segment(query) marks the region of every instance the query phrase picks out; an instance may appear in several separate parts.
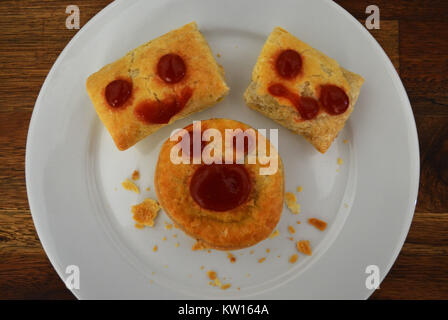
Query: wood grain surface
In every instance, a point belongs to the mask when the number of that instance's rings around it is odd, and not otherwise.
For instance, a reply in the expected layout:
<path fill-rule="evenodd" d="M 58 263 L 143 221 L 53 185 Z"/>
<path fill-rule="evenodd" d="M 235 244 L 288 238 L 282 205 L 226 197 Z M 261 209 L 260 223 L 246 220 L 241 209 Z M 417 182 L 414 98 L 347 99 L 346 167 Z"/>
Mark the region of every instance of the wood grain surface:
<path fill-rule="evenodd" d="M 404 246 L 396 262 L 379 289 L 372 295 L 372 299 L 448 299 L 448 63 L 448 0 L 397 1 L 376 0 L 381 12 L 381 29 L 371 32 L 388 54 L 399 73 L 409 95 L 416 120 L 420 143 L 421 167 L 420 189 L 415 216 Z M 110 2 L 106 0 L 80 0 L 72 1 L 50 0 L 1 0 L 0 5 L 0 299 L 74 299 L 73 295 L 66 289 L 49 262 L 36 234 L 28 206 L 25 183 L 24 162 L 27 131 L 34 104 L 41 86 L 48 72 L 58 55 L 77 31 L 65 29 L 66 5 L 78 4 L 81 14 L 81 26 Z M 372 2 L 361 0 L 343 0 L 336 1 L 363 23 L 367 15 L 364 10 Z"/>

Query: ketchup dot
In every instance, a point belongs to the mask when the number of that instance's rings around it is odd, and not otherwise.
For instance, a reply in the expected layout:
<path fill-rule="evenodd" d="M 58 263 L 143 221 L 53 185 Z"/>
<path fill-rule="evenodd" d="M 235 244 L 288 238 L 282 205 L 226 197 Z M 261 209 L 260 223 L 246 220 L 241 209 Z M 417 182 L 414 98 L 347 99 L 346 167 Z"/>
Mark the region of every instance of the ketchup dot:
<path fill-rule="evenodd" d="M 182 80 L 186 73 L 186 66 L 183 59 L 179 55 L 175 54 L 166 54 L 160 58 L 157 67 L 157 72 L 160 78 L 167 83 L 172 84 L 176 83 Z"/>
<path fill-rule="evenodd" d="M 123 105 L 129 98 L 132 92 L 132 85 L 129 81 L 125 80 L 118 79 L 113 81 L 108 84 L 105 90 L 105 97 L 108 103 L 112 107 L 117 108 Z"/>
<path fill-rule="evenodd" d="M 303 119 L 309 120 L 314 118 L 317 116 L 319 109 L 319 105 L 317 100 L 313 98 L 309 97 L 302 97 L 300 98 L 299 107 L 299 111 Z"/>
<path fill-rule="evenodd" d="M 250 177 L 246 169 L 243 165 L 233 164 L 213 164 L 209 165 L 201 165 L 194 173 L 190 183 L 190 193 L 196 203 L 204 209 L 215 211 L 227 211 L 236 208 L 246 201 L 252 188 Z"/>
<path fill-rule="evenodd" d="M 336 115 L 344 113 L 348 109 L 349 105 L 349 99 L 347 95 L 344 90 L 337 86 L 333 85 L 323 85 L 320 89 L 320 95 L 319 99 L 321 103 L 327 112 L 332 115 Z"/>
<path fill-rule="evenodd" d="M 297 51 L 290 49 L 285 50 L 277 57 L 275 66 L 277 71 L 280 76 L 284 78 L 291 79 L 297 76 L 300 72 L 302 68 L 302 59 L 300 55 Z"/>

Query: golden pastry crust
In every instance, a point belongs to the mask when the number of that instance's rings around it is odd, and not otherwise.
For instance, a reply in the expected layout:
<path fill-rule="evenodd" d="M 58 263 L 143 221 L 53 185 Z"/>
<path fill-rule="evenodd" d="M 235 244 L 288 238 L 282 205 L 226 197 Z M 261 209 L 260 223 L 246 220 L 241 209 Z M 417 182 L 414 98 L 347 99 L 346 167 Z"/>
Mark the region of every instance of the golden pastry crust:
<path fill-rule="evenodd" d="M 247 105 L 291 130 L 305 137 L 318 151 L 325 153 L 339 132 L 344 126 L 354 107 L 364 80 L 361 76 L 340 67 L 336 61 L 298 39 L 283 29 L 277 26 L 268 38 L 257 61 L 252 74 L 252 80 L 244 95 L 245 100 Z M 321 111 L 314 119 L 304 120 L 291 102 L 285 98 L 272 96 L 268 91 L 269 85 L 276 82 L 284 84 L 289 88 L 300 94 L 300 96 L 317 98 L 320 85 L 330 84 L 337 85 L 347 93 L 350 101 L 348 109 L 344 113 L 337 115 L 331 115 Z M 300 53 L 302 60 L 302 70 L 300 75 L 293 79 L 285 79 L 276 73 L 274 67 L 276 58 L 281 50 L 291 49 Z"/>
<path fill-rule="evenodd" d="M 131 51 L 119 60 L 107 65 L 87 79 L 87 91 L 98 115 L 110 133 L 119 150 L 125 150 L 162 127 L 186 116 L 212 106 L 223 98 L 229 91 L 224 79 L 223 69 L 217 63 L 205 39 L 198 29 L 197 24 L 193 22 L 142 45 Z M 144 101 L 158 101 L 175 96 L 180 96 L 185 88 L 191 88 L 192 95 L 183 109 L 172 117 L 167 124 L 150 124 L 143 122 L 137 118 L 134 111 L 137 105 Z M 183 59 L 186 66 L 186 74 L 180 82 L 172 84 L 165 83 L 157 74 L 157 65 L 160 58 L 165 55 L 171 53 L 177 54 Z M 124 106 L 115 109 L 111 108 L 105 98 L 105 89 L 108 84 L 117 79 L 132 81 L 132 94 Z"/>
<path fill-rule="evenodd" d="M 249 174 L 252 187 L 247 200 L 239 206 L 227 211 L 218 212 L 202 208 L 193 198 L 190 192 L 190 182 L 194 172 L 202 165 L 196 164 L 173 164 L 170 159 L 170 150 L 177 143 L 168 139 L 162 147 L 157 164 L 155 176 L 155 188 L 158 199 L 164 210 L 176 224 L 188 234 L 208 247 L 224 250 L 237 249 L 251 246 L 267 238 L 272 232 L 280 218 L 283 207 L 284 187 L 284 176 L 283 167 L 280 157 L 278 157 L 278 171 L 272 175 L 259 175 L 261 165 L 258 161 L 254 164 L 247 164 L 247 157 L 244 166 Z M 202 128 L 213 128 L 219 130 L 224 138 L 225 129 L 250 129 L 248 125 L 237 121 L 225 119 L 212 119 L 201 122 Z M 270 142 L 266 139 L 268 149 Z"/>

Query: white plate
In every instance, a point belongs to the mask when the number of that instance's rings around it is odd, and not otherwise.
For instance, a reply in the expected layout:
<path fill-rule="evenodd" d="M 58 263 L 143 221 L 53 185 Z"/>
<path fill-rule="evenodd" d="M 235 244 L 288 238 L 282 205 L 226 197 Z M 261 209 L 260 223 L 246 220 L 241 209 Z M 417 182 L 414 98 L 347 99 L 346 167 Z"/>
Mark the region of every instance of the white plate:
<path fill-rule="evenodd" d="M 29 201 L 37 231 L 47 254 L 61 278 L 67 279 L 66 266 L 77 265 L 80 269 L 80 288 L 72 291 L 79 298 L 261 298 L 265 299 L 336 298 L 365 299 L 373 292 L 365 287 L 367 265 L 377 265 L 383 279 L 399 253 L 412 219 L 417 193 L 419 173 L 418 141 L 412 111 L 404 89 L 389 59 L 363 26 L 345 11 L 331 1 L 248 1 L 191 0 L 187 1 L 142 1 L 115 1 L 92 19 L 69 43 L 52 68 L 37 99 L 28 135 L 26 159 L 26 176 Z M 155 228 L 135 229 L 129 207 L 148 196 L 154 197 L 153 176 L 160 146 L 174 128 L 182 127 L 194 120 L 221 116 L 236 119 L 258 128 L 278 128 L 276 124 L 245 106 L 241 95 L 249 82 L 251 70 L 268 34 L 277 24 L 339 61 L 341 65 L 362 75 L 366 80 L 351 118 L 327 154 L 320 154 L 301 138 L 279 127 L 279 150 L 286 169 L 286 189 L 297 194 L 303 211 L 296 217 L 285 208 L 279 225 L 280 237 L 266 240 L 254 247 L 234 252 L 238 262 L 230 264 L 225 252 L 193 252 L 190 248 L 194 241 L 175 229 L 165 231 L 163 222 L 169 220 L 162 212 Z M 216 107 L 166 127 L 125 152 L 119 152 L 95 113 L 85 90 L 85 81 L 89 74 L 120 57 L 136 46 L 193 20 L 197 22 L 226 71 L 226 77 L 231 90 L 230 95 Z M 296 264 L 288 263 L 288 257 L 296 251 L 287 231 L 290 224 L 296 228 L 295 240 L 309 239 L 314 251 L 311 257 L 300 256 Z M 141 171 L 141 196 L 124 191 L 119 184 L 136 169 Z M 205 272 L 212 269 L 233 286 L 225 291 L 209 285 Z M 320 232 L 306 223 L 308 217 L 318 217 L 330 223 L 326 232 Z M 294 192 L 298 185 L 303 186 L 303 193 Z M 156 243 L 160 249 L 155 253 L 151 250 Z M 262 257 L 268 258 L 261 264 L 256 261 Z M 339 157 L 343 159 L 343 165 L 336 164 Z"/>

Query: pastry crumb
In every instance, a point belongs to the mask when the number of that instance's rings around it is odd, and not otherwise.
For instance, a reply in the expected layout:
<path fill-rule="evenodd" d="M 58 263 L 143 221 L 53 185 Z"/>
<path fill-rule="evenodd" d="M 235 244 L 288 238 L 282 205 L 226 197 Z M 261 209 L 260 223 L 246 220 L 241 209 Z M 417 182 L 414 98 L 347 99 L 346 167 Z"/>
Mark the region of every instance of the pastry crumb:
<path fill-rule="evenodd" d="M 338 165 L 342 165 L 343 164 L 343 160 L 339 157 L 337 160 Z"/>
<path fill-rule="evenodd" d="M 306 255 L 312 256 L 312 251 L 311 249 L 309 240 L 301 240 L 297 242 L 297 250 L 302 253 Z"/>
<path fill-rule="evenodd" d="M 294 263 L 298 260 L 298 255 L 296 254 L 292 254 L 294 255 L 291 255 L 289 259 L 289 263 L 293 264 Z"/>
<path fill-rule="evenodd" d="M 293 214 L 297 214 L 300 213 L 300 206 L 297 202 L 296 196 L 292 193 L 290 192 L 286 192 L 285 195 L 285 201 L 288 208 Z"/>
<path fill-rule="evenodd" d="M 150 191 L 151 190 L 149 186 L 148 188 L 147 186 L 146 191 Z"/>
<path fill-rule="evenodd" d="M 175 245 L 176 248 L 180 246 L 180 245 L 177 241 Z"/>
<path fill-rule="evenodd" d="M 140 179 L 140 172 L 138 170 L 134 170 L 134 173 L 133 171 L 131 178 L 133 178 L 131 179 L 135 181 Z"/>
<path fill-rule="evenodd" d="M 254 254 L 254 250 L 251 250 L 250 253 L 251 255 Z"/>
<path fill-rule="evenodd" d="M 302 186 L 298 186 L 297 188 L 297 192 L 302 192 L 303 189 Z"/>
<path fill-rule="evenodd" d="M 158 250 L 158 246 L 156 245 L 154 245 L 153 250 L 153 252 L 157 252 Z"/>
<path fill-rule="evenodd" d="M 277 228 L 269 237 L 269 239 L 272 239 L 278 236 L 279 234 L 279 232 Z"/>
<path fill-rule="evenodd" d="M 208 276 L 210 280 L 215 280 L 217 277 L 217 273 L 215 272 L 216 271 L 211 270 L 207 271 L 207 276 Z"/>
<path fill-rule="evenodd" d="M 165 229 L 167 230 L 171 230 L 173 226 L 171 223 L 165 222 Z"/>
<path fill-rule="evenodd" d="M 347 138 L 346 140 L 345 138 L 343 141 L 344 144 L 347 144 L 348 142 Z"/>
<path fill-rule="evenodd" d="M 327 225 L 328 224 L 324 221 L 320 220 L 316 218 L 310 218 L 309 220 L 308 218 L 308 223 L 321 231 L 324 231 L 326 229 Z"/>
<path fill-rule="evenodd" d="M 208 248 L 204 243 L 198 240 L 197 240 L 195 244 L 192 247 L 192 251 L 204 250 Z"/>
<path fill-rule="evenodd" d="M 160 207 L 156 201 L 147 197 L 142 203 L 135 205 L 131 206 L 131 211 L 133 214 L 133 219 L 137 222 L 136 227 L 141 229 L 141 226 L 145 226 L 154 227 L 154 221 L 156 218 L 160 209 Z"/>
<path fill-rule="evenodd" d="M 200 270 L 203 270 L 204 268 L 203 264 L 200 268 Z"/>
<path fill-rule="evenodd" d="M 221 286 L 221 282 L 217 277 L 214 281 L 214 286 L 216 286 L 220 287 Z"/>
<path fill-rule="evenodd" d="M 162 239 L 164 241 L 168 240 L 167 239 L 165 235 Z"/>
<path fill-rule="evenodd" d="M 229 283 L 221 285 L 221 289 L 224 290 L 226 290 L 232 286 L 230 285 L 232 284 Z"/>
<path fill-rule="evenodd" d="M 288 228 L 289 233 L 294 234 L 295 234 L 296 231 L 293 226 L 289 225 Z"/>
<path fill-rule="evenodd" d="M 301 221 L 299 220 L 295 223 L 300 224 L 301 224 Z"/>
<path fill-rule="evenodd" d="M 292 237 L 288 237 L 289 240 L 292 241 L 295 239 Z"/>
<path fill-rule="evenodd" d="M 236 262 L 236 258 L 232 253 L 228 253 L 227 256 L 231 263 L 235 263 Z"/>
<path fill-rule="evenodd" d="M 128 179 L 127 179 L 121 183 L 122 186 L 125 190 L 134 192 L 138 194 L 140 194 L 140 191 L 138 186 L 133 183 L 133 182 Z"/>
<path fill-rule="evenodd" d="M 259 263 L 263 263 L 266 259 L 267 258 L 263 257 L 259 259 L 258 262 Z"/>
<path fill-rule="evenodd" d="M 270 249 L 268 247 L 266 250 L 267 253 L 270 253 Z"/>
<path fill-rule="evenodd" d="M 176 238 L 177 238 L 177 234 L 174 234 L 173 237 Z"/>
<path fill-rule="evenodd" d="M 219 53 L 218 52 L 216 56 L 219 58 L 221 57 L 221 54 Z"/>

